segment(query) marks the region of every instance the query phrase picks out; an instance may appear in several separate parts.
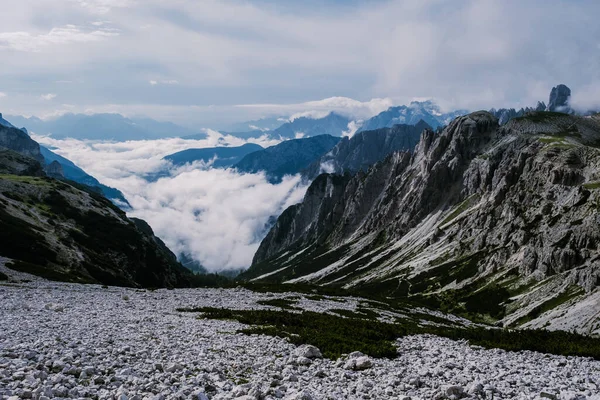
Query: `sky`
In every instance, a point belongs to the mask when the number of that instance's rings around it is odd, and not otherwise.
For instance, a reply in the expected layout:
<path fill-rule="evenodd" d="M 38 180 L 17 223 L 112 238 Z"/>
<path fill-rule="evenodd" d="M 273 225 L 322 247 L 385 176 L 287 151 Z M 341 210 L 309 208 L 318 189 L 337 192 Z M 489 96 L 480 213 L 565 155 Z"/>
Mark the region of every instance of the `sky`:
<path fill-rule="evenodd" d="M 161 120 L 168 120 L 190 127 L 218 128 L 234 122 L 270 116 L 332 110 L 366 118 L 394 104 L 403 104 L 413 98 L 433 98 L 446 110 L 535 105 L 538 100 L 547 100 L 549 89 L 561 82 L 573 88 L 573 103 L 583 108 L 600 105 L 600 3 L 596 0 L 408 0 L 386 1 L 184 0 L 0 0 L 4 18 L 0 28 L 0 113 L 48 118 L 68 112 L 115 112 L 130 116 L 147 116 Z"/>

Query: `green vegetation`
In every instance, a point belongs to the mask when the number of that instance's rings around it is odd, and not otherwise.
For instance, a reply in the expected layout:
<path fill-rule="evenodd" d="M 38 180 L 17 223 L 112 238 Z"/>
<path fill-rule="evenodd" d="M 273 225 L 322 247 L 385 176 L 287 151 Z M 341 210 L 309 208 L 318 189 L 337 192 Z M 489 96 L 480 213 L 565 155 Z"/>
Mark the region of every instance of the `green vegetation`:
<path fill-rule="evenodd" d="M 517 326 L 521 325 L 538 317 L 548 311 L 552 310 L 561 305 L 583 294 L 584 292 L 582 288 L 578 286 L 572 285 L 566 290 L 551 298 L 547 300 L 541 304 L 535 307 L 523 317 L 518 319 L 513 325 Z"/>
<path fill-rule="evenodd" d="M 593 190 L 598 189 L 600 189 L 600 182 L 591 182 L 583 184 L 583 187 L 587 189 Z"/>
<path fill-rule="evenodd" d="M 182 308 L 179 312 L 200 312 L 201 318 L 234 320 L 253 326 L 240 331 L 247 334 L 264 334 L 272 336 L 284 337 L 294 344 L 311 344 L 317 346 L 326 357 L 333 359 L 353 351 L 359 351 L 374 357 L 396 357 L 396 350 L 392 342 L 397 338 L 412 334 L 428 333 L 457 340 L 466 339 L 473 345 L 516 351 L 529 350 L 555 354 L 586 356 L 600 359 L 600 339 L 592 338 L 577 334 L 559 331 L 490 329 L 479 327 L 474 328 L 442 327 L 428 325 L 420 326 L 411 321 L 392 324 L 361 318 L 345 318 L 340 316 L 310 312 L 295 313 L 283 311 L 261 310 L 231 310 L 206 307 L 190 309 Z"/>
<path fill-rule="evenodd" d="M 299 309 L 293 306 L 295 303 L 296 305 L 296 301 L 292 299 L 276 298 L 274 299 L 273 299 L 257 301 L 258 304 L 263 305 L 277 307 L 284 309 Z"/>
<path fill-rule="evenodd" d="M 519 121 L 528 121 L 536 123 L 548 122 L 546 121 L 557 118 L 562 118 L 566 116 L 566 114 L 557 112 L 545 111 L 539 112 L 532 112 L 524 115 L 520 117 L 514 118 L 514 120 Z"/>

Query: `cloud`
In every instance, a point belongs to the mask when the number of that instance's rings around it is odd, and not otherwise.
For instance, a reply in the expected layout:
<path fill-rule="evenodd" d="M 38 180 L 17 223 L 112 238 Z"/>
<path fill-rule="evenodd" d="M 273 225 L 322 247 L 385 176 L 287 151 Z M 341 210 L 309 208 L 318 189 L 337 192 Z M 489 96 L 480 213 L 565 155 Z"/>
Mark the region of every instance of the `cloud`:
<path fill-rule="evenodd" d="M 331 112 L 335 112 L 349 117 L 358 118 L 369 118 L 395 105 L 395 101 L 390 98 L 376 98 L 366 101 L 360 101 L 345 97 L 333 97 L 320 100 L 288 104 L 243 104 L 234 106 L 238 108 L 254 110 L 267 115 L 290 115 L 289 121 L 302 117 L 306 117 L 315 119 L 324 117 Z"/>
<path fill-rule="evenodd" d="M 94 13 L 101 14 L 105 14 L 110 12 L 114 8 L 119 8 L 130 7 L 135 3 L 131 0 L 72 0 L 78 3 L 83 7 L 89 10 Z"/>
<path fill-rule="evenodd" d="M 175 85 L 179 84 L 179 81 L 175 80 L 163 80 L 159 81 L 155 80 L 150 80 L 149 83 L 153 86 L 160 84 L 169 85 Z"/>
<path fill-rule="evenodd" d="M 204 1 L 187 0 L 159 1 L 79 0 L 75 8 L 72 0 L 31 0 L 6 7 L 0 39 L 0 49 L 11 50 L 11 57 L 3 58 L 3 74 L 10 78 L 2 89 L 11 94 L 11 109 L 29 115 L 54 113 L 56 105 L 35 103 L 24 94 L 52 91 L 49 82 L 76 77 L 79 83 L 69 90 L 65 101 L 85 109 L 112 109 L 123 114 L 134 108 L 140 114 L 151 116 L 156 112 L 188 125 L 215 127 L 267 115 L 290 116 L 297 113 L 346 112 L 363 119 L 391 105 L 406 104 L 413 97 L 435 98 L 445 110 L 457 108 L 477 109 L 533 105 L 539 100 L 547 100 L 547 92 L 558 83 L 570 85 L 574 94 L 598 83 L 600 25 L 593 17 L 600 14 L 600 3 L 593 0 L 567 2 L 560 0 L 463 0 L 421 0 L 362 2 L 328 2 L 324 7 L 314 7 L 313 2 L 268 2 L 260 0 Z M 186 82 L 178 85 L 159 84 L 163 81 Z M 91 25 L 100 21 L 111 21 L 101 25 Z M 544 90 L 532 90 L 532 83 Z"/>
<path fill-rule="evenodd" d="M 39 52 L 51 46 L 63 45 L 75 43 L 84 43 L 95 42 L 119 35 L 117 30 L 108 28 L 91 30 L 75 25 L 68 25 L 51 29 L 48 33 L 42 34 L 33 34 L 25 31 L 5 32 L 0 33 L 0 50 L 13 50 L 25 52 Z"/>
<path fill-rule="evenodd" d="M 3 98 L 7 96 L 7 94 L 3 92 L 0 92 L 0 98 Z"/>
<path fill-rule="evenodd" d="M 362 121 L 351 121 L 348 123 L 347 130 L 343 132 L 342 131 L 342 136 L 351 138 L 357 131 L 361 126 L 362 125 Z"/>
<path fill-rule="evenodd" d="M 582 88 L 578 92 L 573 92 L 570 101 L 570 106 L 577 110 L 584 112 L 591 110 L 595 110 L 596 111 L 600 110 L 600 80 L 599 82 L 595 82 Z"/>
<path fill-rule="evenodd" d="M 43 100 L 49 101 L 52 100 L 57 97 L 57 95 L 52 93 L 48 93 L 48 94 L 41 95 L 40 98 Z"/>
<path fill-rule="evenodd" d="M 105 184 L 118 188 L 122 191 L 133 208 L 130 215 L 145 219 L 152 227 L 156 234 L 175 252 L 189 254 L 211 271 L 245 268 L 250 265 L 252 258 L 267 230 L 271 221 L 290 205 L 300 202 L 306 189 L 301 183 L 299 177 L 288 177 L 278 184 L 270 184 L 264 174 L 240 174 L 232 170 L 214 169 L 205 164 L 188 165 L 175 169 L 167 162 L 161 159 L 166 155 L 189 148 L 211 147 L 218 144 L 239 145 L 245 143 L 240 139 L 209 130 L 207 139 L 201 140 L 172 139 L 122 142 L 96 142 L 71 139 L 59 140 L 33 134 L 33 138 L 71 160 Z M 149 183 L 142 176 L 171 167 L 171 175 Z M 265 146 L 276 143 L 263 138 L 252 141 Z"/>

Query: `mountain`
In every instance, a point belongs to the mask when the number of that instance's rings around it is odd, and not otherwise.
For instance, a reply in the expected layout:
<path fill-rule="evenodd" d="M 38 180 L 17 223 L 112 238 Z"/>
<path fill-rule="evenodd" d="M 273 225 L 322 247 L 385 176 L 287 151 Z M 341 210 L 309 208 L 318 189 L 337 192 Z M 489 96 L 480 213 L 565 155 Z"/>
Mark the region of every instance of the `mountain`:
<path fill-rule="evenodd" d="M 245 156 L 250 153 L 264 149 L 260 145 L 248 143 L 238 147 L 221 147 L 194 149 L 187 149 L 164 157 L 164 159 L 169 161 L 176 167 L 195 162 L 200 162 L 209 163 L 214 159 L 212 166 L 216 168 L 226 168 L 232 166 L 241 160 Z"/>
<path fill-rule="evenodd" d="M 169 122 L 162 122 L 146 118 L 127 118 L 119 114 L 73 114 L 69 113 L 53 119 L 43 120 L 36 117 L 9 116 L 9 120 L 15 125 L 25 127 L 30 131 L 43 135 L 50 135 L 54 138 L 72 138 L 86 140 L 110 140 L 121 141 L 151 139 L 186 136 L 197 133 Z"/>
<path fill-rule="evenodd" d="M 530 113 L 542 111 L 560 112 L 569 113 L 575 113 L 568 105 L 571 94 L 571 89 L 564 84 L 560 84 L 552 88 L 547 105 L 542 101 L 538 101 L 536 107 L 527 107 L 517 110 L 513 108 L 508 109 L 504 108 L 498 109 L 491 109 L 490 112 L 499 119 L 500 125 L 503 125 L 515 118 L 522 117 Z"/>
<path fill-rule="evenodd" d="M 84 186 L 74 186 L 69 183 L 46 176 L 40 162 L 39 145 L 18 128 L 3 128 L 0 132 L 0 172 L 0 204 L 0 256 L 12 259 L 11 268 L 56 280 L 128 286 L 161 287 L 168 286 L 188 286 L 192 279 L 191 273 L 181 266 L 161 240 L 154 236 L 149 226 L 141 220 L 129 219 L 124 212 L 112 204 L 109 200 Z"/>
<path fill-rule="evenodd" d="M 300 117 L 285 123 L 276 129 L 270 132 L 270 136 L 274 138 L 291 139 L 321 135 L 325 134 L 333 136 L 342 136 L 342 133 L 348 130 L 348 125 L 352 120 L 338 114 L 332 112 L 322 118 L 318 118 Z"/>
<path fill-rule="evenodd" d="M 123 206 L 129 206 L 129 204 L 122 193 L 122 192 L 117 189 L 101 184 L 97 179 L 87 173 L 76 165 L 71 161 L 53 152 L 44 146 L 40 146 L 40 152 L 44 159 L 44 165 L 47 166 L 55 162 L 59 163 L 62 167 L 64 178 L 90 187 L 95 188 L 107 198 Z"/>
<path fill-rule="evenodd" d="M 544 102 L 539 102 L 535 108 L 529 107 L 522 108 L 518 110 L 511 108 L 507 109 L 503 108 L 497 110 L 492 108 L 489 112 L 495 116 L 499 120 L 499 124 L 502 125 L 515 118 L 522 117 L 527 114 L 533 112 L 538 112 L 546 110 L 546 106 Z"/>
<path fill-rule="evenodd" d="M 11 123 L 4 119 L 1 113 L 0 114 L 0 126 L 9 127 L 14 127 Z"/>
<path fill-rule="evenodd" d="M 569 104 L 569 100 L 571 96 L 571 89 L 564 84 L 560 84 L 555 87 L 553 87 L 550 94 L 549 101 L 546 111 L 568 112 L 570 111 Z"/>
<path fill-rule="evenodd" d="M 459 110 L 449 113 L 442 113 L 439 107 L 433 101 L 413 101 L 407 106 L 405 105 L 392 107 L 365 121 L 358 131 L 369 131 L 393 126 L 399 124 L 416 125 L 419 121 L 423 121 L 434 129 L 446 125 L 455 118 L 468 112 L 464 110 Z"/>
<path fill-rule="evenodd" d="M 44 159 L 41 153 L 39 144 L 31 139 L 25 131 L 9 126 L 5 126 L 4 124 L 0 126 L 0 149 L 8 149 L 19 153 L 25 156 L 30 157 L 43 164 Z"/>
<path fill-rule="evenodd" d="M 421 132 L 432 128 L 422 120 L 413 125 L 398 124 L 390 128 L 383 128 L 370 131 L 357 132 L 352 138 L 345 137 L 330 151 L 308 167 L 302 174 L 311 180 L 316 178 L 322 172 L 334 173 L 355 172 L 366 169 L 395 151 L 404 150 L 412 151 L 419 141 Z"/>
<path fill-rule="evenodd" d="M 288 122 L 288 118 L 284 117 L 272 117 L 270 118 L 263 118 L 255 120 L 232 124 L 226 127 L 225 127 L 224 131 L 228 131 L 232 134 L 236 134 L 245 132 L 256 131 L 265 132 L 272 131 L 280 127 L 283 123 Z"/>
<path fill-rule="evenodd" d="M 549 112 L 532 113 L 501 126 L 489 112 L 477 112 L 456 119 L 440 133 L 424 131 L 415 152 L 396 152 L 367 171 L 353 175 L 320 175 L 308 189 L 303 202 L 287 209 L 279 218 L 256 252 L 252 266 L 241 278 L 275 282 L 306 282 L 375 291 L 390 296 L 408 297 L 456 313 L 514 327 L 546 327 L 550 329 L 575 329 L 583 333 L 600 334 L 597 316 L 600 311 L 600 261 L 598 219 L 600 199 L 600 118 L 575 116 Z"/>
<path fill-rule="evenodd" d="M 271 181 L 278 182 L 285 175 L 291 175 L 296 174 L 307 168 L 311 164 L 320 158 L 340 142 L 340 138 L 329 135 L 318 135 L 312 137 L 288 140 L 274 146 L 248 154 L 239 162 L 233 166 L 240 172 L 253 173 L 264 171 Z"/>

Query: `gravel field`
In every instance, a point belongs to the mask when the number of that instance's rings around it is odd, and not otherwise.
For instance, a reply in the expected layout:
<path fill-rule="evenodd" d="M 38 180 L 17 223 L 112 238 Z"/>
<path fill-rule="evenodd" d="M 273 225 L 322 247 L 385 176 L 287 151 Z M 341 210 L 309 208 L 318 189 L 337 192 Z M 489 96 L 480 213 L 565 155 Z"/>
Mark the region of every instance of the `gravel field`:
<path fill-rule="evenodd" d="M 200 306 L 235 308 L 265 307 L 255 303 L 269 295 L 240 289 L 141 290 L 48 282 L 11 271 L 0 268 L 17 280 L 25 278 L 31 281 L 0 284 L 0 399 L 50 399 L 54 398 L 131 399 L 455 399 L 463 398 L 508 399 L 600 399 L 600 362 L 585 358 L 554 356 L 531 352 L 508 352 L 501 350 L 487 350 L 461 342 L 428 335 L 408 336 L 397 341 L 398 357 L 392 360 L 370 358 L 356 353 L 334 361 L 321 358 L 319 350 L 311 346 L 295 346 L 282 339 L 259 335 L 248 336 L 235 331 L 245 326 L 237 322 L 198 319 L 197 314 L 176 312 L 177 307 Z M 304 308 L 320 311 L 327 309 L 328 300 L 310 301 L 305 299 L 298 302 Z M 335 300 L 335 307 L 353 309 L 357 300 L 349 298 L 348 305 Z"/>

